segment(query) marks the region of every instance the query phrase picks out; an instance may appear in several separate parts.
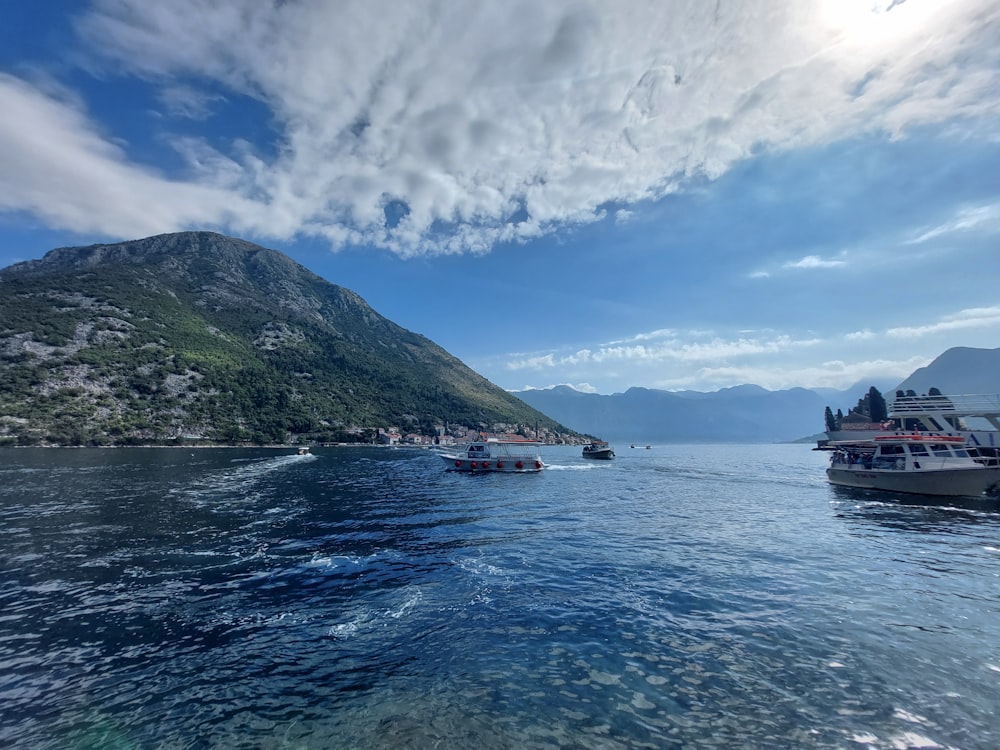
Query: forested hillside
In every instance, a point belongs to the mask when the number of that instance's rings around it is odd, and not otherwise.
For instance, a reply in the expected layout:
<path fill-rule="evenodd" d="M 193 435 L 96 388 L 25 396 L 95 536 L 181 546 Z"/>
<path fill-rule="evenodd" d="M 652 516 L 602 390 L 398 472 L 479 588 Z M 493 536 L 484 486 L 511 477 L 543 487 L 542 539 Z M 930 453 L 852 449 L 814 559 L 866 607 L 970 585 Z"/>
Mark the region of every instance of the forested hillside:
<path fill-rule="evenodd" d="M 282 442 L 290 439 L 369 440 L 374 428 L 390 426 L 431 435 L 443 425 L 489 428 L 498 423 L 562 430 L 556 423 L 477 374 L 428 339 L 404 329 L 376 313 L 354 292 L 327 282 L 276 251 L 210 232 L 187 232 L 116 244 L 54 250 L 41 259 L 0 270 L 0 440 L 8 444 L 85 444 L 161 442 L 185 437 L 228 442 Z"/>

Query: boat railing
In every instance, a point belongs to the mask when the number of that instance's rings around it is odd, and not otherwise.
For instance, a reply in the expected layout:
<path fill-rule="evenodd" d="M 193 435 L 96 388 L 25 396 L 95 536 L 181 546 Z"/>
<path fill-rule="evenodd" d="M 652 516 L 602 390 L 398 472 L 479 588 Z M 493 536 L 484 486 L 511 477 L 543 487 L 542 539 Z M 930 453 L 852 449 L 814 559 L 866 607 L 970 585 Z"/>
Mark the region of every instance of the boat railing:
<path fill-rule="evenodd" d="M 911 470 L 936 470 L 970 468 L 971 465 L 977 463 L 973 459 L 969 458 L 946 456 L 919 456 L 914 459 Z M 905 458 L 897 456 L 875 457 L 870 468 L 874 470 L 891 471 L 904 471 L 908 470 Z"/>
<path fill-rule="evenodd" d="M 939 396 L 906 396 L 898 397 L 889 404 L 888 413 L 890 417 L 918 416 L 923 414 L 948 412 L 960 416 L 971 416 L 989 414 L 1000 414 L 1000 394 L 972 394 L 971 395 Z"/>

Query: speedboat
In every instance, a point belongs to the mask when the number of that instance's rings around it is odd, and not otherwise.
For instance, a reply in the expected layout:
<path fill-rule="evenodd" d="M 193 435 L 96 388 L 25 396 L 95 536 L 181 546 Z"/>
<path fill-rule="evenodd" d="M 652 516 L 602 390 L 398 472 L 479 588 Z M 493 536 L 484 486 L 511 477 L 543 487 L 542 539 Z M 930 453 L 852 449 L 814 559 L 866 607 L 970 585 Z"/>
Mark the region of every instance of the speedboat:
<path fill-rule="evenodd" d="M 544 467 L 538 448 L 539 442 L 522 439 L 487 438 L 482 440 L 471 442 L 454 452 L 439 453 L 451 471 L 470 472 L 540 472 Z"/>
<path fill-rule="evenodd" d="M 982 455 L 976 446 L 967 444 L 965 437 L 913 432 L 876 436 L 870 441 L 832 443 L 829 447 L 833 452 L 827 472 L 828 479 L 833 485 L 937 496 L 976 496 L 1000 490 L 1000 469 L 991 457 Z"/>
<path fill-rule="evenodd" d="M 596 440 L 583 446 L 582 455 L 585 458 L 600 459 L 610 459 L 616 457 L 613 448 L 605 441 L 600 441 Z"/>

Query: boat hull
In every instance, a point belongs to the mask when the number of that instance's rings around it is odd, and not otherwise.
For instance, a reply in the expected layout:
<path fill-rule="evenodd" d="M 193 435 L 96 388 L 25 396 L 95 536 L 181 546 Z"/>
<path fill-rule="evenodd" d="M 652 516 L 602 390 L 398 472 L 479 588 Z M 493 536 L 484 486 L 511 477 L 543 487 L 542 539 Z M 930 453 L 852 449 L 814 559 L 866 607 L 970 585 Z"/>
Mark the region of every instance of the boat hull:
<path fill-rule="evenodd" d="M 826 470 L 830 484 L 841 486 L 923 495 L 960 497 L 965 496 L 979 496 L 1000 486 L 1000 469 L 990 468 L 972 468 L 917 471 L 873 470 L 831 467 Z"/>
<path fill-rule="evenodd" d="M 532 473 L 541 471 L 545 465 L 539 458 L 528 458 L 472 460 L 459 455 L 447 454 L 441 456 L 447 465 L 447 470 L 451 471 L 471 473 Z"/>
<path fill-rule="evenodd" d="M 588 451 L 584 451 L 582 455 L 585 458 L 609 460 L 613 458 L 615 454 L 612 449 L 603 449 L 605 450 Z"/>

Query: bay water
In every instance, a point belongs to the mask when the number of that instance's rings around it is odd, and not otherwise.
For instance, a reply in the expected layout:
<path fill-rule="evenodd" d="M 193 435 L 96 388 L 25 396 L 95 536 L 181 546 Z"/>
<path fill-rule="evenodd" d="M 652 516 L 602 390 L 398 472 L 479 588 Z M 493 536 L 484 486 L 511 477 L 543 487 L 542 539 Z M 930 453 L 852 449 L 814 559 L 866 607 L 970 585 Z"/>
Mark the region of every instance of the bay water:
<path fill-rule="evenodd" d="M 619 446 L 613 461 L 587 461 L 576 447 L 543 447 L 546 471 L 526 475 L 454 474 L 432 450 L 323 447 L 304 457 L 273 449 L 6 449 L 0 452 L 0 748 L 26 748 L 813 748 L 994 750 L 1000 746 L 1000 505 L 993 501 L 923 501 L 827 485 L 824 455 L 805 445 Z"/>

